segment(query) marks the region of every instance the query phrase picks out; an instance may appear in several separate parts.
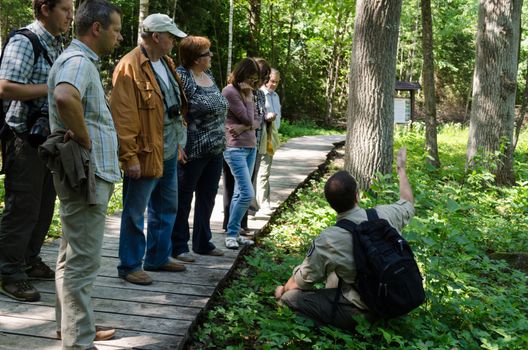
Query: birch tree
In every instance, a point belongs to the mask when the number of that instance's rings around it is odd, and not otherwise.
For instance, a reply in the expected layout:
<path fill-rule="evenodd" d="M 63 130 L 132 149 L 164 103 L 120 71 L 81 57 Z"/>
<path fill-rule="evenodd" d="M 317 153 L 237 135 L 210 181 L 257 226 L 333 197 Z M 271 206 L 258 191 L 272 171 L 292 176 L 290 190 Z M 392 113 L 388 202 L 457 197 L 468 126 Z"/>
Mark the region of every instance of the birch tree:
<path fill-rule="evenodd" d="M 229 3 L 230 4 L 229 11 L 229 21 L 228 38 L 228 42 L 227 65 L 226 76 L 227 74 L 226 80 L 228 79 L 229 75 L 231 72 L 232 59 L 233 29 L 233 18 L 234 4 L 234 0 L 230 0 Z"/>
<path fill-rule="evenodd" d="M 140 0 L 139 2 L 139 6 L 138 27 L 138 31 L 137 40 L 138 46 L 141 42 L 141 32 L 143 31 L 143 27 L 142 24 L 144 19 L 148 16 L 149 12 L 149 0 Z"/>

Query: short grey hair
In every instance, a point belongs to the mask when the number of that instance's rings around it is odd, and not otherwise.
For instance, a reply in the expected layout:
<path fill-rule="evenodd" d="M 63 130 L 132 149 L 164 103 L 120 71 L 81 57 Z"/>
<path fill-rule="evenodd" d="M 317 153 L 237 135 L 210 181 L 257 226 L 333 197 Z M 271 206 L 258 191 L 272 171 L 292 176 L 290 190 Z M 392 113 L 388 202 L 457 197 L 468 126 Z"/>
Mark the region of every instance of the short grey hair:
<path fill-rule="evenodd" d="M 111 15 L 115 13 L 122 15 L 120 8 L 105 0 L 89 0 L 82 2 L 77 11 L 75 17 L 75 27 L 77 36 L 81 36 L 86 34 L 94 22 L 99 22 L 106 30 L 112 22 Z"/>

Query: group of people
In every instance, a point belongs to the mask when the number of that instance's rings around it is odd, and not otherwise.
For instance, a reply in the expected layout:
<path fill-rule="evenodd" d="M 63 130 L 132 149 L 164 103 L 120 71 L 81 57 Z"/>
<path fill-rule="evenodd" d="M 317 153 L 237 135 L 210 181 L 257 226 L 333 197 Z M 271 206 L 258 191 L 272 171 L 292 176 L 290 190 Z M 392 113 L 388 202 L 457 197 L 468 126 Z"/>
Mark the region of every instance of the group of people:
<path fill-rule="evenodd" d="M 262 58 L 244 58 L 234 68 L 225 87 L 221 91 L 211 72 L 211 43 L 206 37 L 185 35 L 167 14 L 151 14 L 142 23 L 141 43 L 120 60 L 113 73 L 111 94 L 108 102 L 100 77 L 101 58 L 113 52 L 122 40 L 120 9 L 106 0 L 84 1 L 75 13 L 76 38 L 63 51 L 61 35 L 68 30 L 73 19 L 73 0 L 32 0 L 36 21 L 26 27 L 41 43 L 38 52 L 28 34 L 16 33 L 6 45 L 0 68 L 0 96 L 6 116 L 6 126 L 1 130 L 5 191 L 5 208 L 0 219 L 0 292 L 16 300 L 37 301 L 41 296 L 31 283 L 32 279 L 55 279 L 57 333 L 64 349 L 95 349 L 93 341 L 113 338 L 115 330 L 96 327 L 91 301 L 91 292 L 100 264 L 107 206 L 115 184 L 123 179 L 123 208 L 120 232 L 118 276 L 129 282 L 144 285 L 154 282 L 146 271 L 185 271 L 185 263 L 197 260 L 189 251 L 191 201 L 195 197 L 192 250 L 195 254 L 218 256 L 225 254 L 211 242 L 210 220 L 221 175 L 224 170 L 225 247 L 231 250 L 254 243 L 247 235 L 245 217 L 250 212 L 268 215 L 273 207 L 270 197 L 269 178 L 273 155 L 278 146 L 277 132 L 281 119 L 280 101 L 275 91 L 281 75 Z M 276 288 L 275 297 L 283 303 L 310 317 L 345 328 L 351 326 L 354 314 L 368 314 L 353 286 L 355 272 L 349 235 L 335 226 L 325 231 L 316 239 L 303 264 L 296 268 L 285 285 Z M 324 192 L 330 204 L 342 216 L 358 223 L 366 219 L 365 211 L 358 206 L 359 198 L 355 181 L 347 172 L 339 172 L 328 181 Z M 399 231 L 414 214 L 412 194 L 405 171 L 405 152 L 399 152 L 398 161 L 401 200 L 395 204 L 378 207 L 379 216 L 386 219 Z M 60 201 L 60 214 L 63 234 L 54 271 L 41 260 L 39 253 L 52 219 L 56 195 Z M 311 291 L 315 283 L 328 279 L 335 286 L 336 276 L 345 282 L 337 316 L 328 312 L 334 292 Z M 37 149 L 29 139 L 38 120 L 48 119 L 51 133 Z M 178 37 L 181 66 L 177 67 L 169 56 Z M 144 232 L 144 212 L 148 213 L 146 238 Z"/>
<path fill-rule="evenodd" d="M 270 214 L 269 170 L 276 147 L 281 114 L 276 88 L 281 75 L 261 58 L 245 58 L 235 66 L 224 89 L 219 88 L 211 71 L 211 43 L 206 37 L 186 35 L 167 14 L 151 14 L 142 22 L 141 43 L 121 59 L 113 72 L 110 99 L 104 90 L 100 74 L 101 58 L 112 53 L 122 40 L 120 9 L 106 0 L 84 1 L 75 12 L 75 37 L 65 49 L 62 34 L 68 31 L 74 17 L 72 0 L 33 0 L 35 21 L 8 39 L 0 66 L 0 93 L 6 124 L 1 130 L 3 165 L 5 176 L 5 208 L 0 219 L 0 292 L 16 300 L 39 301 L 40 294 L 30 281 L 36 279 L 55 280 L 57 333 L 65 349 L 93 349 L 93 341 L 113 338 L 115 330 L 96 327 L 91 302 L 91 290 L 99 269 L 107 208 L 115 183 L 123 180 L 123 207 L 120 231 L 118 276 L 131 283 L 146 285 L 153 282 L 147 271 L 185 272 L 185 263 L 197 260 L 189 251 L 191 201 L 195 197 L 191 248 L 194 254 L 220 256 L 225 253 L 211 242 L 210 220 L 223 169 L 232 180 L 225 239 L 226 249 L 237 249 L 254 241 L 240 235 L 242 220 L 253 200 L 253 209 Z M 40 259 L 41 247 L 51 224 L 56 196 L 60 199 L 60 215 L 63 234 L 54 271 Z M 177 67 L 170 56 L 178 38 L 181 65 Z M 31 141 L 35 133 L 43 139 L 39 146 Z M 144 235 L 145 210 L 147 214 L 147 231 Z M 35 124 L 43 126 L 35 132 Z"/>

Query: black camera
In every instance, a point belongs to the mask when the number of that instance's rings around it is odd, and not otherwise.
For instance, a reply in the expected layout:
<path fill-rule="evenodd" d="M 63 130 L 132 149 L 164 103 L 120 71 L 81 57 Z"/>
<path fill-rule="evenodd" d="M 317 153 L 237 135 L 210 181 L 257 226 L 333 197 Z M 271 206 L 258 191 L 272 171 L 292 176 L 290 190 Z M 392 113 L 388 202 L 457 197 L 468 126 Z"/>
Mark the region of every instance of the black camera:
<path fill-rule="evenodd" d="M 168 107 L 167 111 L 169 120 L 170 119 L 177 119 L 181 116 L 180 111 L 179 105 L 173 105 L 169 107 Z"/>
<path fill-rule="evenodd" d="M 31 146 L 36 148 L 40 145 L 45 142 L 50 133 L 49 116 L 48 105 L 44 104 L 41 108 L 36 117 L 33 117 L 35 121 L 31 127 L 27 137 L 28 142 Z"/>

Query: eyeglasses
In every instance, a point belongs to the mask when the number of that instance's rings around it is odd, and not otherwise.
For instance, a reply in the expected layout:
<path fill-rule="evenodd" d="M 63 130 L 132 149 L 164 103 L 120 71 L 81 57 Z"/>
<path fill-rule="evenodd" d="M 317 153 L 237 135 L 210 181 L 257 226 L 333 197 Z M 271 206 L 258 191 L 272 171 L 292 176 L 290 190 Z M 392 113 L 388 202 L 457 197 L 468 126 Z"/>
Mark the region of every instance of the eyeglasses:
<path fill-rule="evenodd" d="M 213 55 L 214 54 L 210 51 L 208 51 L 200 55 L 198 56 L 200 57 L 212 57 Z"/>

